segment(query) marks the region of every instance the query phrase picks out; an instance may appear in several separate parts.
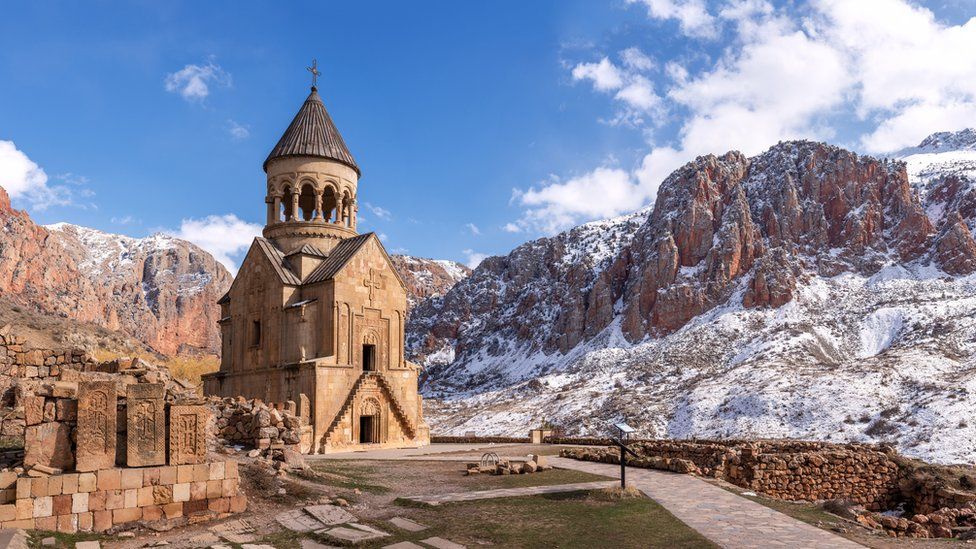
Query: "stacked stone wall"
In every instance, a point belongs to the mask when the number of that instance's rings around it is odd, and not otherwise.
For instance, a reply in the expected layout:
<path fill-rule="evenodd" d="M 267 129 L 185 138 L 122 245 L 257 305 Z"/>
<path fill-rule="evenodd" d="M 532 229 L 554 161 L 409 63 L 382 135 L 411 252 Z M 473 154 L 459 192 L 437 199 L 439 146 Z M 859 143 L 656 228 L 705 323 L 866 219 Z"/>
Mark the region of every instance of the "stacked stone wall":
<path fill-rule="evenodd" d="M 138 521 L 175 523 L 227 516 L 245 510 L 247 502 L 239 487 L 238 463 L 229 460 L 198 464 L 136 468 L 112 468 L 88 472 L 23 477 L 11 472 L 0 473 L 0 527 L 35 529 L 64 532 L 104 532 L 116 525 Z"/>

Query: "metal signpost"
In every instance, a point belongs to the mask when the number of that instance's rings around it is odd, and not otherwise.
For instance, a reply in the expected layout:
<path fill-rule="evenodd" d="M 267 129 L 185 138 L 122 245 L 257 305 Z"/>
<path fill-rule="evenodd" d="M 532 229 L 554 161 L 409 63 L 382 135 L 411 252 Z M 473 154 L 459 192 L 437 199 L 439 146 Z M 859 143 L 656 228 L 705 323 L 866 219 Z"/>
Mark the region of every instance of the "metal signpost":
<path fill-rule="evenodd" d="M 630 433 L 635 432 L 635 429 L 623 422 L 612 425 L 619 431 L 619 437 L 611 437 L 612 441 L 619 446 L 620 452 L 620 464 L 621 470 L 620 477 L 622 490 L 626 488 L 626 454 L 629 454 L 636 458 L 639 457 L 636 453 L 626 446 L 625 441 Z"/>

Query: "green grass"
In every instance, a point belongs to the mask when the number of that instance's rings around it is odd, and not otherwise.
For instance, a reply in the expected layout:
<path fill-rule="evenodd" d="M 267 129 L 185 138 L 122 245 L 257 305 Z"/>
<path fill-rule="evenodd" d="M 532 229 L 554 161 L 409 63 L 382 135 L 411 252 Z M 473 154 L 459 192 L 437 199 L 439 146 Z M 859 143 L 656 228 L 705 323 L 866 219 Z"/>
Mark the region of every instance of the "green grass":
<path fill-rule="evenodd" d="M 55 548 L 74 548 L 76 543 L 82 541 L 99 541 L 103 542 L 114 538 L 95 533 L 83 533 L 81 532 L 73 534 L 62 533 L 54 531 L 48 531 L 34 530 L 28 532 L 28 546 L 33 549 L 42 547 L 41 543 L 43 539 L 50 537 L 55 538 Z"/>
<path fill-rule="evenodd" d="M 431 527 L 421 533 L 400 536 L 415 541 L 432 536 L 439 536 L 471 547 L 486 543 L 503 548 L 523 548 L 612 547 L 621 549 L 654 547 L 689 548 L 716 547 L 711 542 L 681 522 L 653 500 L 642 498 L 607 501 L 604 496 L 591 492 L 574 492 L 529 497 L 503 498 L 448 504 L 435 507 L 404 509 L 410 518 Z M 396 531 L 387 526 L 386 531 Z"/>
<path fill-rule="evenodd" d="M 467 484 L 466 488 L 472 490 L 482 490 L 555 485 L 588 482 L 606 481 L 613 480 L 612 478 L 579 471 L 564 469 L 552 469 L 547 471 L 518 475 L 497 475 L 481 474 L 464 477 L 463 482 Z"/>
<path fill-rule="evenodd" d="M 360 462 L 334 460 L 313 466 L 314 471 L 323 476 L 313 481 L 333 487 L 352 490 L 357 489 L 376 494 L 385 494 L 391 492 L 390 487 L 376 483 L 372 480 L 377 474 L 377 465 L 364 465 Z"/>

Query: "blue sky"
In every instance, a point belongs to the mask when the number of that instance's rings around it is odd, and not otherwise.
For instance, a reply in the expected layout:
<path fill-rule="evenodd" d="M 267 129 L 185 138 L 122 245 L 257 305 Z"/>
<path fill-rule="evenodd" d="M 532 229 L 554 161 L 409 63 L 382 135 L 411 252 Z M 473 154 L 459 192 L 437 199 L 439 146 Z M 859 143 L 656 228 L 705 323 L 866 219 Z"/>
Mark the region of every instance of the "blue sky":
<path fill-rule="evenodd" d="M 754 155 L 780 139 L 814 137 L 878 155 L 913 144 L 933 131 L 976 126 L 976 4 L 970 1 L 921 4 L 897 0 L 787 2 L 678 0 L 561 1 L 288 3 L 280 2 L 126 3 L 25 2 L 7 5 L 0 26 L 0 184 L 41 223 L 65 221 L 137 237 L 162 230 L 191 239 L 232 265 L 264 221 L 262 162 L 308 93 L 309 75 L 304 69 L 315 56 L 323 73 L 319 91 L 364 174 L 359 187 L 361 228 L 383 234 L 388 250 L 473 263 L 485 254 L 502 254 L 522 242 L 587 221 L 626 213 L 653 201 L 659 183 L 671 170 L 699 154 L 737 149 Z"/>

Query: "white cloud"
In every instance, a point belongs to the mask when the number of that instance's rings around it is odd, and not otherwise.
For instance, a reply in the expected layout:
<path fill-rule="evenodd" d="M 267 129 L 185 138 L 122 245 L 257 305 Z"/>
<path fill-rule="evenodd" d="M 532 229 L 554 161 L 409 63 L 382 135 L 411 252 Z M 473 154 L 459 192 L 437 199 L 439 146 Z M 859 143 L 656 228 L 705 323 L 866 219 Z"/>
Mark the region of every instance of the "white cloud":
<path fill-rule="evenodd" d="M 127 215 L 119 217 L 114 216 L 110 218 L 111 223 L 121 225 L 130 225 L 139 221 L 131 215 Z"/>
<path fill-rule="evenodd" d="M 95 193 L 84 187 L 76 189 L 58 185 L 49 185 L 49 179 L 43 168 L 33 161 L 11 141 L 0 140 L 0 186 L 6 190 L 12 200 L 27 205 L 31 210 L 42 211 L 52 206 L 75 205 L 81 207 L 95 207 L 90 204 L 75 204 L 74 199 L 78 197 L 90 197 Z M 69 174 L 57 177 L 79 187 L 89 181 L 86 177 Z"/>
<path fill-rule="evenodd" d="M 461 252 L 464 254 L 465 258 L 464 262 L 469 268 L 473 269 L 477 267 L 481 262 L 489 256 L 486 254 L 474 251 L 470 249 L 466 249 Z"/>
<path fill-rule="evenodd" d="M 231 137 L 237 140 L 242 140 L 247 138 L 251 135 L 248 127 L 240 124 L 232 119 L 228 119 L 227 124 L 228 122 L 227 130 Z"/>
<path fill-rule="evenodd" d="M 508 222 L 502 228 L 503 231 L 511 233 L 517 233 L 522 231 L 522 228 L 517 225 L 516 223 Z"/>
<path fill-rule="evenodd" d="M 163 231 L 168 234 L 191 242 L 210 253 L 232 273 L 236 275 L 239 264 L 240 254 L 246 251 L 255 237 L 261 234 L 262 229 L 261 225 L 244 221 L 231 214 L 224 215 L 211 215 L 204 218 L 196 219 L 191 218 L 182 220 L 179 230 L 175 231 Z"/>
<path fill-rule="evenodd" d="M 655 93 L 653 83 L 642 73 L 654 68 L 653 61 L 636 48 L 628 48 L 620 53 L 624 67 L 616 66 L 607 56 L 594 63 L 579 63 L 571 70 L 574 81 L 587 80 L 591 81 L 595 90 L 614 94 L 613 98 L 622 103 L 622 107 L 616 114 L 614 118 L 608 121 L 612 125 L 624 124 L 631 125 L 641 125 L 645 123 L 644 115 L 650 114 L 652 121 L 659 122 L 663 116 L 662 99 Z"/>
<path fill-rule="evenodd" d="M 628 4 L 640 3 L 646 6 L 648 16 L 654 19 L 673 19 L 677 21 L 683 33 L 696 38 L 715 38 L 718 34 L 716 18 L 708 13 L 703 0 L 627 0 Z"/>
<path fill-rule="evenodd" d="M 601 167 L 565 181 L 554 179 L 540 186 L 526 191 L 515 190 L 513 200 L 526 209 L 518 222 L 506 224 L 505 230 L 512 232 L 524 230 L 553 234 L 588 220 L 616 216 L 636 209 L 655 193 L 657 188 L 653 181 L 646 181 L 623 169 L 608 167 Z"/>
<path fill-rule="evenodd" d="M 187 101 L 203 101 L 210 93 L 210 85 L 229 87 L 232 83 L 231 75 L 218 65 L 211 58 L 203 65 L 189 64 L 179 71 L 168 74 L 164 81 L 166 91 L 178 93 Z"/>
<path fill-rule="evenodd" d="M 654 61 L 647 55 L 637 47 L 630 47 L 620 52 L 621 59 L 626 67 L 635 71 L 644 72 L 651 70 L 655 65 Z"/>
<path fill-rule="evenodd" d="M 481 232 L 479 228 L 473 223 L 469 223 L 465 224 L 465 226 L 471 233 L 473 235 L 477 236 L 481 234 Z"/>
<path fill-rule="evenodd" d="M 378 218 L 384 220 L 392 220 L 392 215 L 390 211 L 378 206 L 375 206 L 365 201 L 364 205 L 370 212 Z"/>
<path fill-rule="evenodd" d="M 378 237 L 382 242 L 386 242 L 388 239 L 388 235 L 385 233 L 380 233 L 379 232 Z"/>

